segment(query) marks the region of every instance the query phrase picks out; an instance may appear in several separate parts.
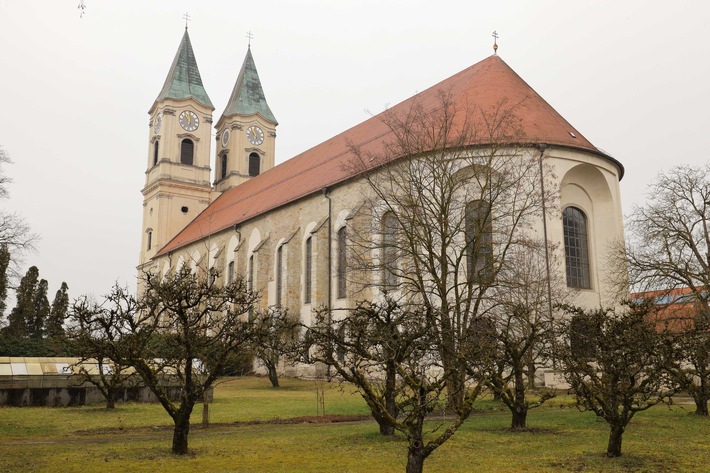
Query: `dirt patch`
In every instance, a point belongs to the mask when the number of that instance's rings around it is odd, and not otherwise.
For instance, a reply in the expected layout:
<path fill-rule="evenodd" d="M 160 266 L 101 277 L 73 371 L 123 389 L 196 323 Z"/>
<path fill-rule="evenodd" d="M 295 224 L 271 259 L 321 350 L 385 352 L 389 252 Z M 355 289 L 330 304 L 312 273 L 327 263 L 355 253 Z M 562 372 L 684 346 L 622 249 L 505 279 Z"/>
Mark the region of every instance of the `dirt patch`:
<path fill-rule="evenodd" d="M 207 429 L 211 429 L 247 425 L 265 425 L 288 424 L 323 424 L 364 421 L 371 418 L 367 415 L 325 415 L 321 416 L 304 416 L 284 419 L 278 418 L 266 420 L 240 421 L 236 421 L 232 423 L 210 423 Z M 163 425 L 159 426 L 127 428 L 123 427 L 110 427 L 94 429 L 80 430 L 74 432 L 75 435 L 82 436 L 113 435 L 131 433 L 159 432 L 172 431 L 173 425 Z M 191 431 L 198 430 L 205 430 L 201 424 L 195 423 L 190 426 Z"/>

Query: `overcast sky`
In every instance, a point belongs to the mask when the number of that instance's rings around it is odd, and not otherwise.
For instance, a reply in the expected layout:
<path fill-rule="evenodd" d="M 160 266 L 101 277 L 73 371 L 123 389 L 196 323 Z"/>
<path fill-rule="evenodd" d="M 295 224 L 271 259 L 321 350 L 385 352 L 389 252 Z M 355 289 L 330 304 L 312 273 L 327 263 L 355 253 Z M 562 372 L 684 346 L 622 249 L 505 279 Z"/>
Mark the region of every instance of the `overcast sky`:
<path fill-rule="evenodd" d="M 106 294 L 115 280 L 134 288 L 142 219 L 142 189 L 148 150 L 148 111 L 161 88 L 184 31 L 183 13 L 190 14 L 189 31 L 204 85 L 215 107 L 215 121 L 221 116 L 247 50 L 247 32 L 253 32 L 252 51 L 270 107 L 278 120 L 277 164 L 493 54 L 491 32 L 499 32 L 499 55 L 593 144 L 614 156 L 627 168 L 621 185 L 624 213 L 644 201 L 647 186 L 660 171 L 679 163 L 704 164 L 708 159 L 710 120 L 710 3 L 706 1 L 591 1 L 311 0 L 289 1 L 85 0 L 85 15 L 80 19 L 79 0 L 0 0 L 0 143 L 15 162 L 5 170 L 13 179 L 10 199 L 0 205 L 23 214 L 33 230 L 41 235 L 37 253 L 26 258 L 50 284 L 50 299 L 63 280 L 69 284 L 71 297 Z"/>

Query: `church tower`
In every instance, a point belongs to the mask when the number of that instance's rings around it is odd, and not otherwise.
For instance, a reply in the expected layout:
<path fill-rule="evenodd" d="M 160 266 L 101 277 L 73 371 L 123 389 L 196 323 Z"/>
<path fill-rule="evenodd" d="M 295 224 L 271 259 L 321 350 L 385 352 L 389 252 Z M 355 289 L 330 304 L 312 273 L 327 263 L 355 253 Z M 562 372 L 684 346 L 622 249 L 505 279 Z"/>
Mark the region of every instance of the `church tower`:
<path fill-rule="evenodd" d="M 146 179 L 143 193 L 143 230 L 138 273 L 149 268 L 150 259 L 182 229 L 209 205 L 211 188 L 210 179 L 211 133 L 212 115 L 214 108 L 204 88 L 186 27 L 186 29 L 164 84 L 150 110 Z"/>
<path fill-rule="evenodd" d="M 267 103 L 252 55 L 249 47 L 235 85 L 228 103 L 216 126 L 217 134 L 217 146 L 215 168 L 215 187 L 218 192 L 222 192 L 243 182 L 273 167 L 275 160 L 275 129 L 278 124 Z"/>

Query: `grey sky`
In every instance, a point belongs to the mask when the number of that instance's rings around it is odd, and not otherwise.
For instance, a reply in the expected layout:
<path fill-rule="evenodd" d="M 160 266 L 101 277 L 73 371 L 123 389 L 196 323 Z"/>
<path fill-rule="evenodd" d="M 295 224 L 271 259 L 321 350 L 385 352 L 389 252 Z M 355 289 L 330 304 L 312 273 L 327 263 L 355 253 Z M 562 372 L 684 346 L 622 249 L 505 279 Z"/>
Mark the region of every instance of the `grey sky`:
<path fill-rule="evenodd" d="M 0 88 L 4 109 L 0 116 L 0 143 L 16 163 L 6 169 L 14 180 L 10 199 L 0 205 L 21 212 L 41 238 L 37 253 L 27 258 L 49 282 L 51 298 L 63 279 L 70 285 L 70 296 L 106 294 L 115 280 L 134 288 L 142 212 L 142 189 L 148 150 L 148 110 L 161 88 L 183 33 L 185 10 L 193 17 L 188 28 L 204 84 L 216 108 L 215 120 L 221 115 L 247 51 L 247 31 L 253 31 L 252 51 L 269 104 L 278 121 L 277 164 L 390 106 L 444 79 L 492 54 L 492 30 L 499 31 L 499 55 L 589 140 L 621 161 L 627 170 L 621 186 L 625 214 L 633 204 L 643 202 L 646 186 L 660 171 L 680 163 L 702 164 L 708 160 L 707 138 L 710 127 L 710 4 L 705 1 L 539 1 L 303 0 L 296 2 L 264 0 L 258 2 L 163 0 L 86 0 L 86 14 L 80 19 L 77 0 L 0 0 Z"/>

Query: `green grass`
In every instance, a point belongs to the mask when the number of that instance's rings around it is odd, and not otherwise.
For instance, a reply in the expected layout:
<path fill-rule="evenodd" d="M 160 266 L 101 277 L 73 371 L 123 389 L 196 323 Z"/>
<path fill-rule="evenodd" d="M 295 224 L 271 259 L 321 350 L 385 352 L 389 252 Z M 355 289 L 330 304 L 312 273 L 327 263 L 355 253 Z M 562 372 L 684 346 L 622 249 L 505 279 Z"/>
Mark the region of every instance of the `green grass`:
<path fill-rule="evenodd" d="M 221 472 L 376 472 L 403 471 L 406 459 L 405 443 L 401 435 L 393 439 L 379 436 L 374 421 L 333 424 L 246 424 L 241 422 L 317 415 L 316 384 L 312 381 L 284 379 L 282 388 L 274 390 L 264 378 L 238 378 L 219 385 L 209 414 L 213 427 L 206 430 L 194 428 L 190 435 L 190 455 L 184 458 L 170 455 L 171 421 L 159 405 L 125 404 L 112 411 L 99 407 L 57 408 L 0 408 L 0 472 L 23 471 L 61 472 L 188 471 Z M 617 460 L 604 458 L 608 428 L 592 414 L 579 412 L 570 406 L 569 399 L 558 398 L 529 415 L 530 432 L 512 433 L 507 430 L 511 418 L 505 408 L 489 399 L 478 402 L 478 410 L 446 444 L 432 454 L 425 464 L 426 472 L 490 471 L 503 472 L 589 471 L 615 472 L 706 471 L 710 465 L 710 420 L 694 417 L 691 409 L 658 407 L 637 415 L 624 435 L 623 456 Z M 331 382 L 324 385 L 326 414 L 367 414 L 366 407 L 358 395 Z M 192 421 L 199 425 L 202 408 L 198 404 Z"/>

